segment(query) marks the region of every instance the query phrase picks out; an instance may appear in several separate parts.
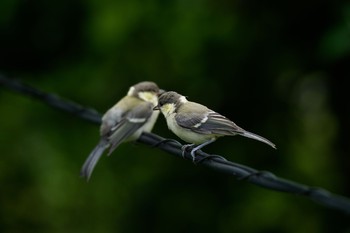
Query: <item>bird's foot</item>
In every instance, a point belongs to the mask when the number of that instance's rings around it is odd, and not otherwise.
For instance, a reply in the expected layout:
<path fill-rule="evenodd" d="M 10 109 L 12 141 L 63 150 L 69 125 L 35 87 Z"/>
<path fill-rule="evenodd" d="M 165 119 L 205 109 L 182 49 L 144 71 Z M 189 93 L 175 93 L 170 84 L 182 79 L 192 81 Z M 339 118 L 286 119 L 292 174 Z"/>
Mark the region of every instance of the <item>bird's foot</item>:
<path fill-rule="evenodd" d="M 182 157 L 185 158 L 185 154 L 189 147 L 191 150 L 191 155 L 193 161 L 195 161 L 195 157 L 194 153 L 192 153 L 195 148 L 192 147 L 196 144 L 185 144 L 187 145 L 183 145 L 181 148 L 182 152 Z"/>

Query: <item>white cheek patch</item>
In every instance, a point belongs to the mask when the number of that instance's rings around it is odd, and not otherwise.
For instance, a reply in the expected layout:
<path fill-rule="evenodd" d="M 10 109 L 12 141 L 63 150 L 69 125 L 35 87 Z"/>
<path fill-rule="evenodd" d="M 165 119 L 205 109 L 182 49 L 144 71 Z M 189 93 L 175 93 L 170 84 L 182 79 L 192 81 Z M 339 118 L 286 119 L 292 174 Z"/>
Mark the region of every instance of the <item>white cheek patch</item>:
<path fill-rule="evenodd" d="M 149 102 L 153 104 L 155 107 L 158 103 L 158 99 L 156 95 L 154 93 L 150 92 L 139 92 L 138 94 L 139 98 L 147 102 Z"/>
<path fill-rule="evenodd" d="M 198 123 L 192 127 L 197 128 L 199 127 L 208 120 L 208 119 L 207 115 L 206 117 L 202 119 L 200 123 Z"/>
<path fill-rule="evenodd" d="M 166 104 L 161 107 L 161 110 L 164 115 L 169 115 L 175 112 L 175 106 L 172 102 L 171 104 Z"/>

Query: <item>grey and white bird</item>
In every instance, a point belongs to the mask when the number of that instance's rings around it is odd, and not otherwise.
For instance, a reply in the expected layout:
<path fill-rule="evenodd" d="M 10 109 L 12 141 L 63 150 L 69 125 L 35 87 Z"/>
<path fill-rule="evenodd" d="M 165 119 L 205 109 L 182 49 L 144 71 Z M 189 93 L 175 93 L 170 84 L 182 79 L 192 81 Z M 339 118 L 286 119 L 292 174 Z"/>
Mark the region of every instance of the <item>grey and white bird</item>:
<path fill-rule="evenodd" d="M 154 82 L 144 81 L 146 82 L 141 82 L 131 87 L 130 88 L 126 96 L 124 97 L 105 113 L 102 118 L 102 122 L 100 128 L 100 141 L 90 154 L 84 163 L 80 172 L 81 176 L 89 180 L 95 166 L 105 150 L 109 148 L 108 156 L 123 142 L 133 141 L 138 139 L 143 132 L 150 132 L 152 129 L 156 121 L 160 111 L 154 111 L 153 109 L 158 103 L 158 97 L 160 90 Z"/>
<path fill-rule="evenodd" d="M 230 136 L 239 135 L 260 141 L 265 143 L 276 149 L 275 144 L 264 138 L 256 134 L 246 131 L 227 118 L 203 105 L 193 102 L 187 100 L 186 97 L 172 91 L 162 93 L 159 97 L 158 104 L 153 110 L 160 110 L 164 116 L 166 120 L 168 128 L 181 139 L 187 142 L 192 146 L 197 145 L 191 152 L 191 155 L 194 161 L 196 151 L 213 142 L 218 138 L 224 136 Z"/>

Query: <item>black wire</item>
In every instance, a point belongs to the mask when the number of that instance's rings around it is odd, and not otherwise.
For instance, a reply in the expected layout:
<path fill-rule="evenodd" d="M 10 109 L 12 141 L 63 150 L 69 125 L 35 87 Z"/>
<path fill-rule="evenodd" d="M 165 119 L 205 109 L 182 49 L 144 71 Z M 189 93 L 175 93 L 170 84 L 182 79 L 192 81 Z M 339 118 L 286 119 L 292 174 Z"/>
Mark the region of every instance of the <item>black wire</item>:
<path fill-rule="evenodd" d="M 91 108 L 82 107 L 82 106 L 69 100 L 65 100 L 54 94 L 46 93 L 39 90 L 30 86 L 24 84 L 16 80 L 6 78 L 0 74 L 0 84 L 1 84 L 11 90 L 31 97 L 40 100 L 53 107 L 70 113 L 93 123 L 100 124 L 101 120 L 101 115 L 95 110 Z"/>
<path fill-rule="evenodd" d="M 227 174 L 234 176 L 239 180 L 244 180 L 259 186 L 272 190 L 305 196 L 323 205 L 349 213 L 350 213 L 350 201 L 348 198 L 334 194 L 324 189 L 320 188 L 311 187 L 278 177 L 272 173 L 267 171 L 259 171 L 250 167 L 228 161 L 224 157 L 217 155 L 211 155 L 200 150 L 196 152 L 196 163 Z M 53 107 L 73 114 L 95 124 L 100 124 L 101 120 L 101 115 L 96 111 L 90 108 L 85 108 L 78 104 L 61 98 L 56 95 L 46 93 L 24 84 L 18 81 L 10 79 L 0 75 L 0 84 L 11 90 L 21 94 L 26 95 L 39 100 Z M 187 151 L 183 153 L 181 144 L 173 139 L 166 139 L 151 133 L 143 133 L 137 141 L 152 147 L 156 147 L 175 156 L 192 161 L 191 153 Z"/>

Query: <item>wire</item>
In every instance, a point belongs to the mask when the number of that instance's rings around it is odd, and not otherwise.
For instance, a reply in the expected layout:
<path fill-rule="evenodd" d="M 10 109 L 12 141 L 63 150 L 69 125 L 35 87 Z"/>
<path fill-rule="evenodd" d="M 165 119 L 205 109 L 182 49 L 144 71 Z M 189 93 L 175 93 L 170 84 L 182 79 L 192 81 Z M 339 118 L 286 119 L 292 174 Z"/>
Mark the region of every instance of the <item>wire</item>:
<path fill-rule="evenodd" d="M 253 168 L 226 160 L 223 156 L 208 154 L 200 150 L 196 151 L 196 163 L 226 174 L 234 176 L 239 180 L 243 180 L 271 190 L 293 194 L 304 196 L 325 206 L 339 210 L 349 214 L 350 212 L 350 199 L 339 195 L 333 194 L 325 189 L 312 187 L 278 177 L 272 173 L 267 171 L 259 171 Z M 55 108 L 71 113 L 76 116 L 95 124 L 101 124 L 101 114 L 91 108 L 87 108 L 68 100 L 63 99 L 56 95 L 44 92 L 32 87 L 25 85 L 18 81 L 4 77 L 0 73 L 0 84 L 7 88 L 20 94 L 28 96 L 41 101 Z M 138 140 L 138 142 L 149 146 L 158 148 L 175 156 L 193 161 L 189 151 L 183 151 L 180 143 L 171 139 L 166 139 L 152 133 L 143 133 Z"/>

